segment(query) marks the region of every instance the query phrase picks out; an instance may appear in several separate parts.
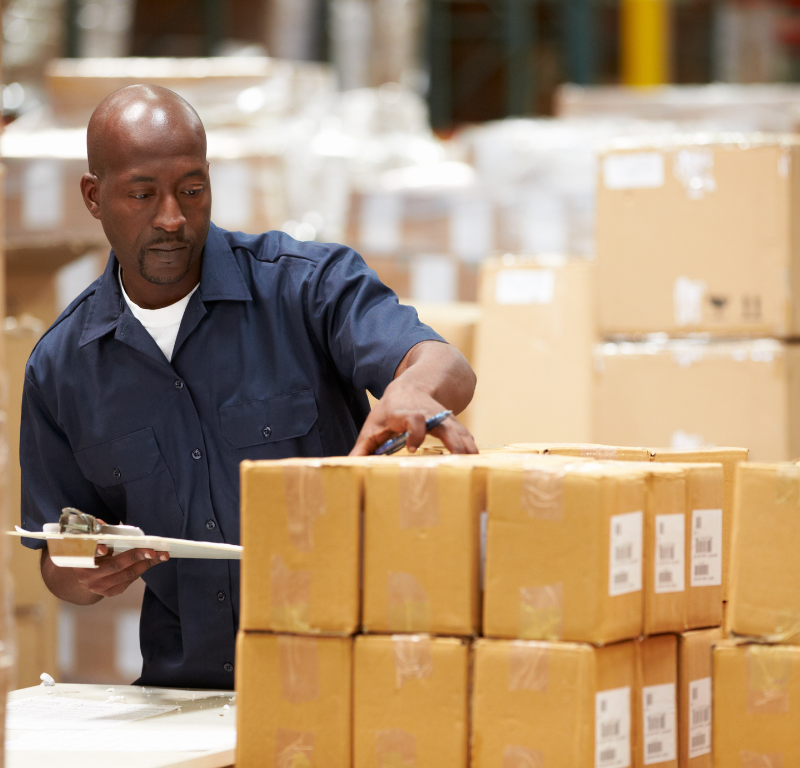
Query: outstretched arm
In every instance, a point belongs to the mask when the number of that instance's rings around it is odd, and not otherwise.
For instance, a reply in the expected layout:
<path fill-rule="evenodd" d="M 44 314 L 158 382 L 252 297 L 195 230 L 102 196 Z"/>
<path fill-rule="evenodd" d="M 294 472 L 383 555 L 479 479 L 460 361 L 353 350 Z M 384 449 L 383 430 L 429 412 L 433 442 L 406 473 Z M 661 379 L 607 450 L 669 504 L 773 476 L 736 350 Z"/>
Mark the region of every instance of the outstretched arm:
<path fill-rule="evenodd" d="M 393 379 L 365 422 L 351 454 L 355 456 L 372 454 L 383 442 L 396 435 L 408 431 L 409 435 L 407 447 L 413 453 L 425 438 L 425 420 L 446 408 L 457 414 L 464 410 L 470 402 L 474 393 L 476 377 L 463 355 L 454 347 L 448 344 L 432 340 L 420 342 L 410 349 L 398 366 Z M 430 433 L 439 438 L 452 453 L 477 453 L 477 448 L 471 434 L 454 417 L 450 417 Z"/>

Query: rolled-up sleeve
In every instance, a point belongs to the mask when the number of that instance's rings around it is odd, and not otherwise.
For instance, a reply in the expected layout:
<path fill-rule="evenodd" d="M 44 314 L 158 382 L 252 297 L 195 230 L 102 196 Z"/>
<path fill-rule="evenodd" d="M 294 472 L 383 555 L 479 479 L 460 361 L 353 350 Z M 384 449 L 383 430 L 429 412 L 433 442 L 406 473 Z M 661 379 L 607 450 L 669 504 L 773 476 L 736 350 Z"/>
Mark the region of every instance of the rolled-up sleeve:
<path fill-rule="evenodd" d="M 91 482 L 84 477 L 77 464 L 67 437 L 59 427 L 39 388 L 26 376 L 23 389 L 20 440 L 21 493 L 21 527 L 30 531 L 40 531 L 44 523 L 57 522 L 63 507 L 72 506 L 98 517 L 111 524 L 119 522 L 100 498 Z M 25 545 L 35 550 L 45 545 L 42 540 L 22 539 Z"/>
<path fill-rule="evenodd" d="M 421 321 L 413 307 L 400 304 L 395 293 L 385 285 L 356 252 L 346 247 L 340 247 L 333 250 L 318 262 L 309 280 L 308 291 L 308 317 L 316 338 L 326 347 L 341 377 L 357 389 L 366 389 L 379 399 L 393 378 L 398 365 L 411 348 L 422 341 L 433 340 L 446 343 L 442 337 Z"/>

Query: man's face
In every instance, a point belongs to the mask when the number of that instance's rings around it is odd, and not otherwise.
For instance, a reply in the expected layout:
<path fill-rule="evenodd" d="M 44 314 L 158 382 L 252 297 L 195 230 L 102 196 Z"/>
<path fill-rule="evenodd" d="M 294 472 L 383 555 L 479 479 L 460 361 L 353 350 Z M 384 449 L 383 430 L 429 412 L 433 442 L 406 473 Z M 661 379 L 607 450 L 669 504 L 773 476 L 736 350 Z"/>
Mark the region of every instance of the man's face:
<path fill-rule="evenodd" d="M 117 156 L 108 162 L 101 178 L 97 180 L 96 198 L 98 204 L 97 215 L 126 277 L 138 281 L 136 274 L 152 285 L 170 285 L 181 282 L 194 267 L 198 266 L 210 225 L 211 196 L 204 142 L 191 134 L 150 145 L 131 145 L 121 148 Z"/>

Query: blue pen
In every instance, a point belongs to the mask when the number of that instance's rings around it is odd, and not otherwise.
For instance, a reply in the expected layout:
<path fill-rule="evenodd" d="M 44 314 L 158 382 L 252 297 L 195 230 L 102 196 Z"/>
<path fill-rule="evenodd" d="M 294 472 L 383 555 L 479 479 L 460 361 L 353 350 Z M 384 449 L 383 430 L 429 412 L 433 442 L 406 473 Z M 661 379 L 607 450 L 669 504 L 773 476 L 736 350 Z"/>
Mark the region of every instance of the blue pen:
<path fill-rule="evenodd" d="M 375 451 L 375 455 L 390 455 L 400 450 L 406 445 L 408 438 L 408 431 L 387 441 L 383 444 Z M 426 420 L 426 432 L 429 432 L 442 423 L 452 414 L 452 410 L 445 410 Z"/>

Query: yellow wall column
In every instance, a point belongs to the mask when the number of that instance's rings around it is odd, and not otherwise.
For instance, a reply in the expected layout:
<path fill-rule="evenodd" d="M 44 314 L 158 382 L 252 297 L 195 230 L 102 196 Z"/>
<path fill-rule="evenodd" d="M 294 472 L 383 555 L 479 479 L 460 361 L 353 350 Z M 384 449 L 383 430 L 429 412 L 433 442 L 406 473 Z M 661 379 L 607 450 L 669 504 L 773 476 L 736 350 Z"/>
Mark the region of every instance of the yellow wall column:
<path fill-rule="evenodd" d="M 621 70 L 622 82 L 626 85 L 643 87 L 657 85 L 669 82 L 669 15 L 668 0 L 621 0 L 620 11 Z"/>

